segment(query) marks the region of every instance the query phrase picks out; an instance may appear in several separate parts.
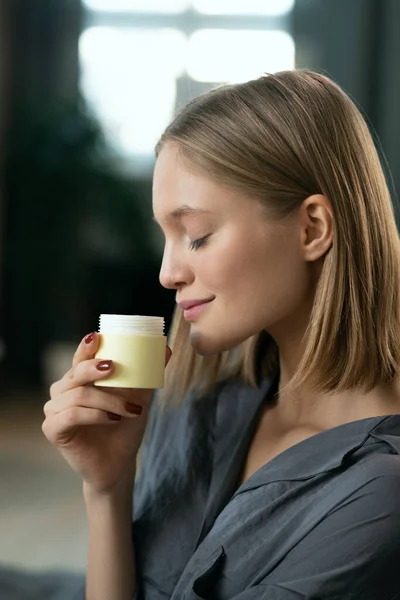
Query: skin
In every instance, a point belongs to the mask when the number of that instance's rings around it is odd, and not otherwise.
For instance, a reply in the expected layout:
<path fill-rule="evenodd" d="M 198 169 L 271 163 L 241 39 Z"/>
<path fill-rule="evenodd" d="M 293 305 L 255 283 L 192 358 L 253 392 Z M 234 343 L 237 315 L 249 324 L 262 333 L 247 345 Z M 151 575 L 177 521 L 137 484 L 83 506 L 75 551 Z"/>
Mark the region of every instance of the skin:
<path fill-rule="evenodd" d="M 279 347 L 280 367 L 279 401 L 266 410 L 268 417 L 259 427 L 265 432 L 268 427 L 280 432 L 279 439 L 297 432 L 299 439 L 328 428 L 362 418 L 399 412 L 400 402 L 400 384 L 379 386 L 367 394 L 354 391 L 341 394 L 314 394 L 307 390 L 294 397 L 282 390 L 295 370 L 302 353 L 302 340 L 309 318 L 316 287 L 324 260 L 332 245 L 334 224 L 332 208 L 327 198 L 317 194 L 306 198 L 298 209 L 285 219 L 278 221 L 269 220 L 262 215 L 257 201 L 242 192 L 224 187 L 212 180 L 182 157 L 176 144 L 167 143 L 160 152 L 155 166 L 153 196 L 153 213 L 165 236 L 165 247 L 159 281 L 166 288 L 176 290 L 177 301 L 214 298 L 190 325 L 190 341 L 199 354 L 208 355 L 232 348 L 250 336 L 264 329 L 272 335 Z"/>

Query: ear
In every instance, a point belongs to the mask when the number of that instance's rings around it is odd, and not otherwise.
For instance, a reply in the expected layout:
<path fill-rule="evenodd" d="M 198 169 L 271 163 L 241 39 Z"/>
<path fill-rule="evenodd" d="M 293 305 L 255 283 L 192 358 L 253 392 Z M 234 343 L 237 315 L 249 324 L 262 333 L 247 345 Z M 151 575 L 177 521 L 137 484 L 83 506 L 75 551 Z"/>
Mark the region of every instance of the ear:
<path fill-rule="evenodd" d="M 333 242 L 333 228 L 334 224 L 332 207 L 328 199 L 324 196 L 320 194 L 315 194 L 304 200 L 300 208 L 300 214 L 302 237 L 302 247 L 304 254 L 304 259 L 309 262 L 316 261 L 325 255 L 331 247 Z"/>

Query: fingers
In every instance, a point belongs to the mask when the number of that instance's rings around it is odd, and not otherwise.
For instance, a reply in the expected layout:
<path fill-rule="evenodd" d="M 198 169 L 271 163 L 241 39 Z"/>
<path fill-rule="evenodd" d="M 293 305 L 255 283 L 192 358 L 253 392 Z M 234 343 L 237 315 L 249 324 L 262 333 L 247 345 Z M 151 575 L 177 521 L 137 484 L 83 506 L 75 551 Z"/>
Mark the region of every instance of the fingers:
<path fill-rule="evenodd" d="M 126 399 L 91 386 L 81 386 L 67 391 L 60 395 L 53 398 L 45 404 L 43 408 L 46 418 L 63 412 L 67 412 L 73 409 L 73 414 L 78 413 L 81 408 L 86 409 L 92 409 L 106 413 L 110 412 L 121 417 L 127 417 L 131 418 L 142 414 L 142 406 Z"/>
<path fill-rule="evenodd" d="M 109 388 L 103 391 L 99 388 L 89 384 L 108 377 L 114 372 L 114 366 L 112 360 L 94 359 L 100 340 L 98 333 L 94 332 L 82 340 L 74 356 L 72 368 L 64 376 L 61 380 L 53 384 L 50 389 L 51 398 L 44 406 L 44 413 L 46 418 L 42 426 L 43 432 L 49 441 L 56 445 L 67 444 L 81 427 L 95 425 L 113 425 L 126 418 L 131 419 L 136 418 L 143 413 L 145 417 L 151 402 L 154 390 L 134 390 Z M 172 355 L 171 348 L 166 347 L 165 363 L 166 367 Z M 135 403 L 138 399 L 140 404 Z"/>
<path fill-rule="evenodd" d="M 78 429 L 83 426 L 102 425 L 114 425 L 122 420 L 120 416 L 100 410 L 92 408 L 84 408 L 75 406 L 61 412 L 49 415 L 42 425 L 42 430 L 47 439 L 53 444 L 58 445 L 62 445 L 68 443 Z"/>
<path fill-rule="evenodd" d="M 93 358 L 98 348 L 100 339 L 98 333 L 92 332 L 83 338 L 76 351 L 73 358 L 73 366 L 75 366 L 79 363 L 86 360 Z"/>
<path fill-rule="evenodd" d="M 113 373 L 114 367 L 112 360 L 90 359 L 83 359 L 85 352 L 89 353 L 92 351 L 84 346 L 94 346 L 96 349 L 98 341 L 98 334 L 91 334 L 88 337 L 97 335 L 97 342 L 94 337 L 87 345 L 84 338 L 79 346 L 74 358 L 74 365 L 64 376 L 61 380 L 54 383 L 50 388 L 50 397 L 52 398 L 69 390 L 78 387 L 90 384 L 96 381 L 109 377 Z M 172 355 L 171 348 L 166 346 L 165 365 L 166 367 Z"/>
<path fill-rule="evenodd" d="M 99 345 L 100 340 L 99 333 L 93 332 L 83 338 L 76 351 L 73 358 L 73 367 L 83 361 L 88 360 L 94 357 Z M 166 361 L 165 365 L 167 365 L 172 355 L 172 350 L 168 345 L 166 348 Z"/>
<path fill-rule="evenodd" d="M 110 376 L 114 369 L 113 361 L 108 360 L 92 359 L 79 362 L 66 373 L 62 379 L 54 383 L 50 388 L 50 397 L 52 398 L 69 390 L 82 386 L 87 385 L 99 380 L 104 379 Z"/>
<path fill-rule="evenodd" d="M 154 390 L 141 390 L 140 399 L 141 404 L 132 403 L 133 390 L 116 388 L 109 388 L 104 391 L 89 384 L 108 377 L 112 374 L 114 367 L 113 362 L 109 360 L 92 359 L 80 362 L 66 373 L 62 379 L 54 383 L 50 388 L 50 400 L 45 404 L 43 409 L 46 417 L 74 408 L 90 408 L 114 413 L 123 417 L 138 416 L 143 411 L 143 406 L 148 407 Z M 172 353 L 171 349 L 166 347 L 166 366 L 170 360 Z M 138 397 L 138 390 L 135 390 L 135 396 Z M 150 395 L 145 393 L 150 391 Z"/>

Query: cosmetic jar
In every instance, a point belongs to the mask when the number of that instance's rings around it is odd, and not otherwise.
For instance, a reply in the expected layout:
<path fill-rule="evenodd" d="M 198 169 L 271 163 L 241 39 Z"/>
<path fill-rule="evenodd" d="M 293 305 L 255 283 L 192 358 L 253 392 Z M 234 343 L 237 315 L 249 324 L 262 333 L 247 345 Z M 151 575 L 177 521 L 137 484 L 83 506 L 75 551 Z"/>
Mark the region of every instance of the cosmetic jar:
<path fill-rule="evenodd" d="M 94 358 L 114 361 L 114 372 L 108 378 L 94 382 L 95 386 L 150 389 L 162 388 L 164 384 L 164 378 L 166 354 L 166 337 L 164 333 L 164 319 L 160 317 L 126 315 L 103 314 L 100 316 L 99 329 L 100 343 Z"/>

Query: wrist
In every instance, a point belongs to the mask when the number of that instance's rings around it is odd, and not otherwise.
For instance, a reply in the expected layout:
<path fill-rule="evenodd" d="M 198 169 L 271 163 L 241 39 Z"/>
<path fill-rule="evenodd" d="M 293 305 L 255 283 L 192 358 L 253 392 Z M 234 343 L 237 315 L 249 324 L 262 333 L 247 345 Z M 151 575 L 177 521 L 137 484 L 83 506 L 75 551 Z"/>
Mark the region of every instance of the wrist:
<path fill-rule="evenodd" d="M 83 482 L 83 493 L 84 499 L 87 509 L 94 509 L 98 507 L 100 510 L 105 509 L 132 510 L 134 481 L 130 481 L 128 482 L 124 482 L 113 487 L 112 489 L 104 491 L 99 491 L 86 482 Z"/>

